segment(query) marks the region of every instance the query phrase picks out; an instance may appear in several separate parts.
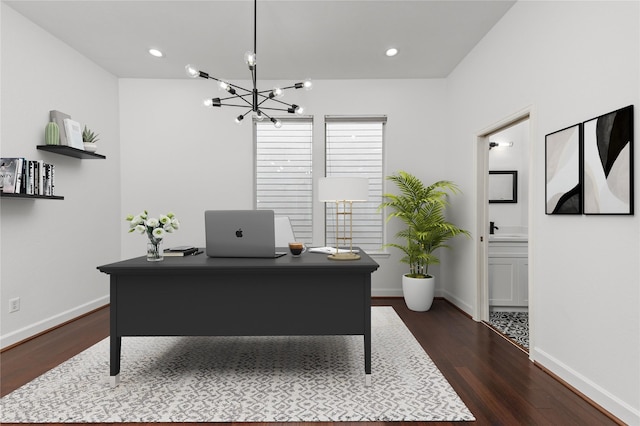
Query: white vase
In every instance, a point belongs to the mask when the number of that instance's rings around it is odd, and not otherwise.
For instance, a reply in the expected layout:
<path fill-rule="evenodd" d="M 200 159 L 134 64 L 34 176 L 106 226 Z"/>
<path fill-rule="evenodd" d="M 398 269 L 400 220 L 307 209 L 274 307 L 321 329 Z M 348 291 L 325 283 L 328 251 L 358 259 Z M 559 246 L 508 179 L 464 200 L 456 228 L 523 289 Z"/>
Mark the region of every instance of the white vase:
<path fill-rule="evenodd" d="M 92 152 L 92 153 L 97 151 L 97 144 L 95 143 L 85 142 L 83 143 L 84 149 L 84 150 L 88 152 Z"/>
<path fill-rule="evenodd" d="M 411 310 L 421 312 L 428 311 L 432 305 L 435 293 L 435 278 L 431 276 L 427 278 L 413 278 L 403 275 L 402 282 L 403 293 L 406 305 Z"/>

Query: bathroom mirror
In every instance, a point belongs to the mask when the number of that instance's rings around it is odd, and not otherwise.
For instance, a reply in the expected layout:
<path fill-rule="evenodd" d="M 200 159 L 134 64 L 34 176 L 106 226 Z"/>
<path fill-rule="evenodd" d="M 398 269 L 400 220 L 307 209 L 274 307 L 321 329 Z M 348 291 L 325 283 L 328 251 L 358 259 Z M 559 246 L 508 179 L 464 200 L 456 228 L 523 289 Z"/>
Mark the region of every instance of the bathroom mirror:
<path fill-rule="evenodd" d="M 489 171 L 488 194 L 489 203 L 517 203 L 517 170 L 510 170 L 508 171 Z"/>

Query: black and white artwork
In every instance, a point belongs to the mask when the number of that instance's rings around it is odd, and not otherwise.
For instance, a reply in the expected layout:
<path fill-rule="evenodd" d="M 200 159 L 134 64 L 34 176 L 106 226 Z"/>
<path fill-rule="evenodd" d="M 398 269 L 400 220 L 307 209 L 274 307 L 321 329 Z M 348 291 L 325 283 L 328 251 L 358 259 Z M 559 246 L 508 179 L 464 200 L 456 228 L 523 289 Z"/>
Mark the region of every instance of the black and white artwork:
<path fill-rule="evenodd" d="M 577 124 L 546 135 L 545 142 L 546 165 L 545 169 L 546 177 L 546 214 L 581 214 L 582 210 L 581 159 L 581 125 Z"/>
<path fill-rule="evenodd" d="M 633 214 L 633 105 L 599 116 L 584 123 L 584 214 Z"/>

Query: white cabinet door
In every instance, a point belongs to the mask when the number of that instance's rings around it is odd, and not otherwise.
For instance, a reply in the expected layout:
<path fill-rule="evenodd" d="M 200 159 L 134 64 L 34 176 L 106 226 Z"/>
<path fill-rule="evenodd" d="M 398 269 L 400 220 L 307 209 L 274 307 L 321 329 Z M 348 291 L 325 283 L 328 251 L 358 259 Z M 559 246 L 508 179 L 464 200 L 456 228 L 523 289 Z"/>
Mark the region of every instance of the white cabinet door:
<path fill-rule="evenodd" d="M 489 257 L 488 262 L 489 294 L 489 302 L 490 306 L 512 306 L 516 307 L 528 306 L 528 259 L 520 257 Z"/>
<path fill-rule="evenodd" d="M 514 306 L 517 299 L 516 289 L 515 283 L 517 279 L 517 271 L 516 258 L 489 258 L 488 272 L 489 284 L 489 302 L 490 306 Z"/>

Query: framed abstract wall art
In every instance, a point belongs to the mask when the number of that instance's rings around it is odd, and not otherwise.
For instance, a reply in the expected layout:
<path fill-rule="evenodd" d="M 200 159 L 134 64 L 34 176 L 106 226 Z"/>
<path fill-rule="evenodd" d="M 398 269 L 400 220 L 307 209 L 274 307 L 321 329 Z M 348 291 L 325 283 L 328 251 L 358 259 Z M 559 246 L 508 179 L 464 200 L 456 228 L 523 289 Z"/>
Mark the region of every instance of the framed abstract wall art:
<path fill-rule="evenodd" d="M 633 182 L 633 104 L 626 107 L 597 117 L 583 123 L 584 175 L 583 210 L 584 214 L 611 214 L 630 215 L 634 213 Z"/>
<path fill-rule="evenodd" d="M 545 135 L 545 172 L 546 184 L 545 188 L 546 206 L 546 214 L 582 214 L 582 208 L 582 143 L 582 127 L 579 123 L 567 128 Z"/>

